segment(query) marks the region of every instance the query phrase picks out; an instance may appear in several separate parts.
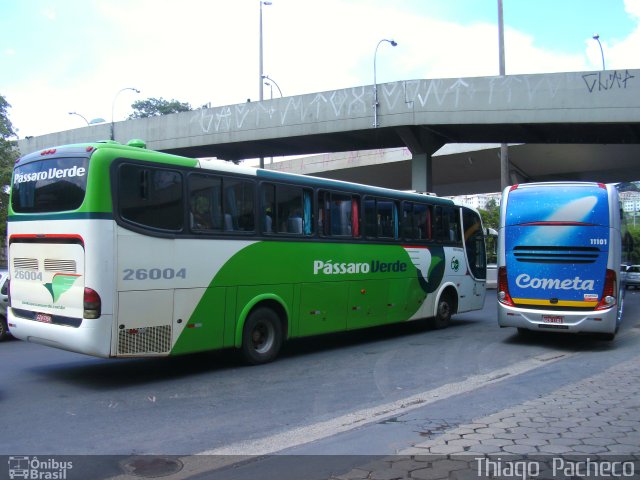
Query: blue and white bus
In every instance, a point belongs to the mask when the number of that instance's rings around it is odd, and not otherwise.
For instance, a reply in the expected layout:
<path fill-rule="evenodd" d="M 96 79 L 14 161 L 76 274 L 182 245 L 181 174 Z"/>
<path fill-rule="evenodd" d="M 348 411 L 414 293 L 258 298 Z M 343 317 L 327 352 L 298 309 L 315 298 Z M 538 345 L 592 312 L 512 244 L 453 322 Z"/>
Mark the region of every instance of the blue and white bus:
<path fill-rule="evenodd" d="M 624 290 L 620 288 L 619 269 L 622 251 L 621 232 L 621 213 L 617 189 L 613 186 L 599 183 L 575 182 L 551 182 L 514 185 L 506 188 L 502 195 L 498 251 L 498 322 L 501 327 L 517 327 L 521 334 L 531 330 L 599 334 L 604 338 L 613 340 L 621 322 Z"/>

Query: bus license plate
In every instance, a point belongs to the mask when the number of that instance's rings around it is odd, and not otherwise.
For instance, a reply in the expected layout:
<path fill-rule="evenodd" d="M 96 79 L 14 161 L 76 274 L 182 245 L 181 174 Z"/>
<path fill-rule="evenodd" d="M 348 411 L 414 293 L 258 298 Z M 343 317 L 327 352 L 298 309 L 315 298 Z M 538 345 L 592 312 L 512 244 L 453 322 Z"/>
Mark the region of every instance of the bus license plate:
<path fill-rule="evenodd" d="M 52 323 L 52 316 L 48 314 L 40 313 L 36 313 L 35 318 L 35 320 L 40 322 L 47 323 Z"/>
<path fill-rule="evenodd" d="M 564 318 L 563 316 L 553 315 L 543 315 L 543 322 L 545 323 L 556 324 L 560 324 L 564 323 Z"/>

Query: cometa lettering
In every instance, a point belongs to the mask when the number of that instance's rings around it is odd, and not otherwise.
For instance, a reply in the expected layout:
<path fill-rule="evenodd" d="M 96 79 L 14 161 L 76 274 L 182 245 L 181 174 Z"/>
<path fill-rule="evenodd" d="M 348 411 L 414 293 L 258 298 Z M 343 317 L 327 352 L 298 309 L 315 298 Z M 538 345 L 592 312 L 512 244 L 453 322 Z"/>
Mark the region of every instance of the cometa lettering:
<path fill-rule="evenodd" d="M 39 172 L 23 173 L 25 174 L 16 173 L 14 180 L 14 184 L 29 182 L 42 181 L 46 180 L 66 178 L 81 177 L 86 174 L 86 168 L 82 167 L 74 166 L 73 167 L 64 169 L 54 168 Z"/>
<path fill-rule="evenodd" d="M 521 288 L 527 288 L 547 290 L 550 289 L 559 290 L 594 291 L 594 280 L 584 280 L 577 276 L 572 279 L 536 278 L 524 273 L 516 276 L 516 285 Z"/>

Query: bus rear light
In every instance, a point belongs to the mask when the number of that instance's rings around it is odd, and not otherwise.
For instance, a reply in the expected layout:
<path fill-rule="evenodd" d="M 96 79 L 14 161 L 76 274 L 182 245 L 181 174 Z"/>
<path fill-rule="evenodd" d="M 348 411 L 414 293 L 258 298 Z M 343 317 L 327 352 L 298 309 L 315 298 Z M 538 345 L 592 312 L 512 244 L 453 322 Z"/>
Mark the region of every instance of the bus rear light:
<path fill-rule="evenodd" d="M 94 290 L 85 286 L 84 293 L 84 310 L 83 317 L 87 319 L 96 319 L 100 317 L 101 313 L 101 300 L 99 294 Z"/>
<path fill-rule="evenodd" d="M 40 152 L 40 154 L 41 156 L 54 154 L 56 153 L 56 149 L 48 149 Z"/>
<path fill-rule="evenodd" d="M 508 287 L 507 274 L 506 267 L 503 266 L 498 268 L 498 298 L 499 302 L 505 305 L 510 306 L 514 306 L 514 303 L 510 295 Z"/>
<path fill-rule="evenodd" d="M 595 309 L 600 310 L 608 309 L 616 304 L 615 288 L 616 290 L 616 272 L 610 269 L 607 269 L 605 279 L 605 283 L 602 296 L 600 301 Z"/>

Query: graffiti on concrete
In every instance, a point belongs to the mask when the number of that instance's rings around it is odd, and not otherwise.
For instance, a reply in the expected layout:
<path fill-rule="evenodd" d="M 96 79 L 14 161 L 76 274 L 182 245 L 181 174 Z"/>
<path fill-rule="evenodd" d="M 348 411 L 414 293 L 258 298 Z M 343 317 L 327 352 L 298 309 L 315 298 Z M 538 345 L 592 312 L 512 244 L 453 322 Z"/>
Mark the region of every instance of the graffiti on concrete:
<path fill-rule="evenodd" d="M 596 72 L 534 75 L 520 75 L 468 78 L 406 80 L 377 85 L 380 114 L 396 114 L 425 112 L 457 112 L 466 110 L 479 111 L 485 110 L 492 111 L 513 108 L 556 108 L 559 92 L 573 92 L 579 84 L 585 84 L 589 93 L 617 90 L 627 90 L 635 76 L 629 70 Z M 223 133 L 246 129 L 259 129 L 348 120 L 368 119 L 373 111 L 374 96 L 372 84 L 339 90 L 302 95 L 200 110 L 191 113 L 191 125 L 204 134 Z"/>
<path fill-rule="evenodd" d="M 627 69 L 623 72 L 615 70 L 617 71 L 603 71 L 590 73 L 582 75 L 582 77 L 588 89 L 589 93 L 608 91 L 616 89 L 626 89 L 629 81 L 635 77 Z"/>

